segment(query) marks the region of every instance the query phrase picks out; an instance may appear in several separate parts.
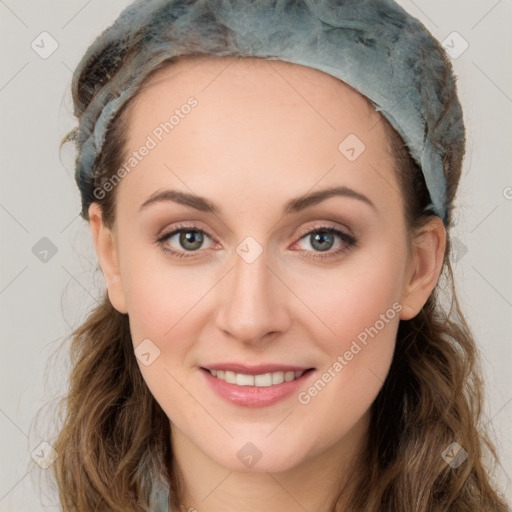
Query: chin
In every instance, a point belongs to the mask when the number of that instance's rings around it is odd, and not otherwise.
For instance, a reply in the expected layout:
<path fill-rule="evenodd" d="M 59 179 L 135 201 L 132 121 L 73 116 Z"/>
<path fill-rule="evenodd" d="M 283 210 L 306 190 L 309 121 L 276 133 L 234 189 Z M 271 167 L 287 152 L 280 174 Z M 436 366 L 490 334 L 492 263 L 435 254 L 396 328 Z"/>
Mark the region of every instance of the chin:
<path fill-rule="evenodd" d="M 308 449 L 299 439 L 291 434 L 286 436 L 290 442 L 284 446 L 281 438 L 269 439 L 263 435 L 257 436 L 247 433 L 236 437 L 227 444 L 212 451 L 211 446 L 206 447 L 205 454 L 218 464 L 234 472 L 269 472 L 274 473 L 286 471 L 299 465 L 307 455 Z"/>

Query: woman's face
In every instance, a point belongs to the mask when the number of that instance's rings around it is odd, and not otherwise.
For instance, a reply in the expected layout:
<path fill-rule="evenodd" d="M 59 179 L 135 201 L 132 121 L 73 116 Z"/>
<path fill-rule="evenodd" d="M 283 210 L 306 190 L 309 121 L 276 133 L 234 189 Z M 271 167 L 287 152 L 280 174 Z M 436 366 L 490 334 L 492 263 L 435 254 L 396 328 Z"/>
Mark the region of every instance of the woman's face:
<path fill-rule="evenodd" d="M 288 469 L 333 449 L 349 454 L 365 436 L 370 407 L 385 380 L 392 358 L 399 319 L 413 317 L 421 305 L 413 295 L 414 260 L 408 257 L 403 205 L 381 116 L 369 108 L 362 95 L 331 76 L 309 68 L 278 61 L 186 58 L 157 73 L 127 111 L 126 166 L 116 190 L 116 224 L 112 236 L 114 252 L 102 251 L 101 260 L 113 306 L 128 315 L 139 368 L 152 393 L 170 419 L 177 452 L 198 450 L 220 465 L 237 470 L 276 471 Z M 103 229 L 100 239 L 107 240 L 109 232 Z"/>

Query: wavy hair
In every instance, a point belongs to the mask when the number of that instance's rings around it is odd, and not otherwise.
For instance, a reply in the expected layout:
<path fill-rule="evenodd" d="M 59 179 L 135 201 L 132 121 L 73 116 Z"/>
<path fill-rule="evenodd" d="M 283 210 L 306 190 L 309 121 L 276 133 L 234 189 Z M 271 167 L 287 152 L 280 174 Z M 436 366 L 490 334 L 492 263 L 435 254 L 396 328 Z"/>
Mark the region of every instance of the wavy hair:
<path fill-rule="evenodd" d="M 508 508 L 493 486 L 487 464 L 497 459 L 496 451 L 481 424 L 484 394 L 476 344 L 457 299 L 450 259 L 450 229 L 453 225 L 452 208 L 461 174 L 463 144 L 444 157 L 444 168 L 447 184 L 448 225 L 446 250 L 439 282 L 419 314 L 410 320 L 400 320 L 394 357 L 386 380 L 371 408 L 371 418 L 368 443 L 359 461 L 361 469 L 355 478 L 348 510 L 371 512 L 463 512 L 484 511 L 505 512 Z M 149 511 L 152 488 L 157 480 L 168 488 L 173 508 L 179 506 L 181 479 L 173 470 L 169 419 L 151 394 L 139 370 L 134 353 L 127 315 L 114 310 L 106 291 L 101 302 L 71 335 L 71 369 L 68 394 L 59 403 L 64 416 L 54 444 L 59 456 L 52 467 L 64 512 L 87 511 L 136 512 Z M 404 212 L 410 244 L 430 219 L 433 212 L 426 210 L 430 198 L 422 173 L 399 134 L 383 118 L 404 203 Z M 109 72 L 112 62 L 108 52 L 93 56 L 73 81 L 72 92 L 76 117 L 80 121 L 86 109 L 104 87 L 115 87 L 116 78 L 129 63 L 128 55 L 135 50 L 130 48 Z M 91 190 L 113 175 L 125 160 L 126 124 L 124 118 L 126 104 L 108 126 L 104 144 L 94 166 L 95 182 L 90 184 Z M 116 187 L 95 202 L 100 203 L 105 224 L 111 227 L 115 224 Z M 467 451 L 467 458 L 458 468 L 452 468 L 440 456 L 454 441 Z M 75 130 L 61 141 L 74 141 L 79 155 L 83 142 Z M 451 297 L 448 311 L 440 304 L 442 291 Z M 157 64 L 154 71 L 172 65 L 173 58 Z M 342 488 L 331 510 L 339 510 Z M 198 54 L 198 46 L 190 48 L 189 55 Z"/>

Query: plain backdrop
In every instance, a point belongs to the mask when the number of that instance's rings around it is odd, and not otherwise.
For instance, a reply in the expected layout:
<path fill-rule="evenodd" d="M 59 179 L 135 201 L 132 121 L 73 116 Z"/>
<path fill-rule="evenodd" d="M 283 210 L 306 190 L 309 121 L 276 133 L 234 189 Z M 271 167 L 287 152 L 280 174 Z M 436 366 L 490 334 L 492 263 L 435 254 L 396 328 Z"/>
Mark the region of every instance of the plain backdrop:
<path fill-rule="evenodd" d="M 51 448 L 45 444 L 48 434 L 33 425 L 34 414 L 46 403 L 65 392 L 69 367 L 66 350 L 58 350 L 73 328 L 79 324 L 101 294 L 105 282 L 96 268 L 96 259 L 87 224 L 79 218 L 80 198 L 74 179 L 74 154 L 70 146 L 59 156 L 58 145 L 63 136 L 75 126 L 70 95 L 72 71 L 91 42 L 130 2 L 123 0 L 57 0 L 35 1 L 0 0 L 0 107 L 1 111 L 0 156 L 1 179 L 0 198 L 1 248 L 0 285 L 1 328 L 0 387 L 0 512 L 59 510 L 56 497 L 45 486 L 41 497 L 39 487 L 37 457 L 50 461 Z M 468 146 L 457 204 L 457 227 L 453 233 L 456 282 L 460 301 L 479 344 L 487 383 L 486 420 L 494 431 L 502 461 L 497 468 L 498 484 L 512 503 L 512 342 L 512 246 L 511 237 L 512 189 L 511 158 L 512 132 L 512 95 L 511 40 L 512 0 L 400 0 L 402 6 L 425 24 L 438 40 L 445 41 L 451 52 L 466 123 Z M 51 431 L 51 414 L 40 423 Z"/>

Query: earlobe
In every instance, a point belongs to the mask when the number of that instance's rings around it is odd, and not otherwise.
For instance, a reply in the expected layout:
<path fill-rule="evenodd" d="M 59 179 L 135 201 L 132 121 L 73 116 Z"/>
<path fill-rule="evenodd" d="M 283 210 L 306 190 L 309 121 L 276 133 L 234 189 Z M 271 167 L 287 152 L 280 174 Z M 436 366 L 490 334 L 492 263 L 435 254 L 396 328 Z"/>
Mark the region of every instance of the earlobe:
<path fill-rule="evenodd" d="M 127 310 L 126 303 L 119 266 L 118 255 L 113 233 L 103 222 L 101 207 L 98 203 L 92 203 L 89 208 L 89 214 L 91 233 L 97 255 L 105 280 L 110 302 L 115 309 L 121 313 L 126 314 Z"/>
<path fill-rule="evenodd" d="M 432 220 L 425 226 L 413 241 L 413 254 L 406 284 L 402 296 L 402 309 L 399 319 L 408 320 L 416 316 L 429 298 L 438 281 L 442 268 L 446 245 L 446 231 L 442 221 L 438 216 L 433 216 Z"/>

